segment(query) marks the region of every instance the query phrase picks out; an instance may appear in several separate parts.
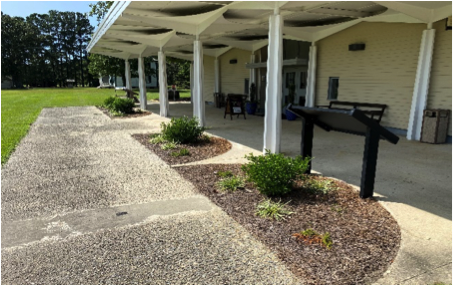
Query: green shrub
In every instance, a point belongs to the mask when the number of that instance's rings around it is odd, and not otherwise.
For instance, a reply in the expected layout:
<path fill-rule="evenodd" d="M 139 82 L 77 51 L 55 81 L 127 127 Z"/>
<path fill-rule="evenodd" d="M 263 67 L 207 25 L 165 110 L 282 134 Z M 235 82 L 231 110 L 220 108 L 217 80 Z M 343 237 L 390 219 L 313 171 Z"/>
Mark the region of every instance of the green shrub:
<path fill-rule="evenodd" d="M 300 155 L 295 159 L 290 157 L 286 157 L 282 154 L 273 154 L 266 150 L 266 155 L 255 156 L 252 154 L 244 156 L 251 162 L 242 166 L 242 170 L 246 173 L 247 179 L 255 184 L 259 191 L 263 194 L 272 196 L 273 195 L 281 195 L 291 191 L 294 182 L 297 178 L 301 177 L 308 168 L 309 158 L 303 159 Z"/>
<path fill-rule="evenodd" d="M 278 220 L 282 219 L 284 220 L 286 216 L 290 215 L 294 212 L 292 212 L 286 208 L 286 204 L 281 203 L 280 201 L 278 202 L 273 202 L 273 201 L 269 199 L 261 202 L 257 205 L 256 210 L 256 215 L 261 217 L 273 219 Z"/>
<path fill-rule="evenodd" d="M 182 156 L 190 156 L 190 152 L 185 148 L 182 149 L 178 152 L 173 152 L 172 151 L 171 156 L 177 157 Z"/>
<path fill-rule="evenodd" d="M 104 101 L 103 106 L 108 109 L 110 109 L 111 108 L 114 101 L 115 101 L 116 97 L 112 96 L 107 98 Z"/>
<path fill-rule="evenodd" d="M 135 103 L 133 99 L 117 98 L 115 98 L 115 99 L 111 105 L 111 107 L 109 108 L 111 112 L 113 112 L 125 114 L 130 114 L 134 112 L 133 108 L 135 107 Z"/>
<path fill-rule="evenodd" d="M 169 150 L 177 148 L 177 144 L 173 142 L 169 142 L 167 143 L 162 145 L 161 148 L 163 150 Z"/>
<path fill-rule="evenodd" d="M 164 143 L 166 142 L 164 138 L 163 138 L 161 134 L 154 134 L 149 137 L 152 138 L 148 141 L 152 144 L 159 144 Z"/>
<path fill-rule="evenodd" d="M 330 180 L 319 180 L 312 178 L 311 178 L 305 182 L 305 189 L 310 192 L 315 193 L 320 193 L 324 195 L 326 195 L 330 192 L 336 190 L 335 184 Z"/>
<path fill-rule="evenodd" d="M 191 118 L 185 116 L 180 118 L 172 118 L 170 123 L 166 124 L 167 123 L 162 122 L 161 126 L 162 130 L 162 135 L 165 140 L 175 142 L 179 144 L 184 144 L 197 142 L 201 137 L 205 129 L 204 127 L 200 127 L 198 121 L 195 117 Z"/>
<path fill-rule="evenodd" d="M 244 178 L 236 176 L 232 176 L 230 177 L 225 178 L 217 183 L 217 186 L 223 191 L 235 191 L 240 188 L 244 188 L 245 186 Z"/>
<path fill-rule="evenodd" d="M 231 171 L 227 170 L 228 171 L 219 171 L 217 172 L 217 176 L 224 178 L 231 177 L 233 176 L 233 173 Z"/>

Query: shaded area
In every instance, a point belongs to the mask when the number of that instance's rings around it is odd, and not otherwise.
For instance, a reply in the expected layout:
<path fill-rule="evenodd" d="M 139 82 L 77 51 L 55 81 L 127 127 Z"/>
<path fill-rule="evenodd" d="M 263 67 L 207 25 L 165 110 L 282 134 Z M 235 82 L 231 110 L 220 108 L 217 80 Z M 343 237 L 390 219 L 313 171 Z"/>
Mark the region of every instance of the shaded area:
<path fill-rule="evenodd" d="M 201 165 L 175 168 L 184 178 L 192 182 L 202 194 L 207 196 L 227 213 L 272 250 L 286 263 L 291 270 L 309 284 L 360 284 L 373 282 L 380 277 L 393 261 L 399 248 L 400 240 L 400 231 L 398 225 L 391 215 L 376 201 L 372 199 L 362 200 L 350 186 L 342 182 L 335 182 L 339 189 L 327 195 L 315 195 L 301 189 L 296 190 L 285 196 L 276 199 L 289 204 L 294 214 L 286 221 L 273 221 L 255 216 L 255 207 L 264 197 L 249 184 L 245 190 L 227 193 L 219 191 L 215 184 L 220 180 L 215 172 L 229 170 L 236 174 L 243 175 L 239 165 L 221 165 Z M 329 232 L 334 242 L 331 251 L 319 245 L 305 245 L 297 242 L 291 235 L 311 227 L 319 233 Z"/>

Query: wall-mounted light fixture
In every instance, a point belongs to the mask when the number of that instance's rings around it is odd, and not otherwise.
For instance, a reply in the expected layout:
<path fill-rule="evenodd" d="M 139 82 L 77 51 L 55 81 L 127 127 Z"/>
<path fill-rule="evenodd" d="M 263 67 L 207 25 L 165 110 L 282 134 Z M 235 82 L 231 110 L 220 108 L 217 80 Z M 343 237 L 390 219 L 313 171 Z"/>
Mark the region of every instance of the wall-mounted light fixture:
<path fill-rule="evenodd" d="M 365 44 L 361 43 L 358 43 L 354 44 L 350 44 L 349 47 L 349 51 L 356 51 L 365 50 Z"/>
<path fill-rule="evenodd" d="M 447 18 L 446 21 L 446 30 L 452 30 L 452 16 L 451 16 Z"/>
<path fill-rule="evenodd" d="M 237 59 L 232 59 L 228 62 L 231 64 L 236 64 L 237 63 Z"/>

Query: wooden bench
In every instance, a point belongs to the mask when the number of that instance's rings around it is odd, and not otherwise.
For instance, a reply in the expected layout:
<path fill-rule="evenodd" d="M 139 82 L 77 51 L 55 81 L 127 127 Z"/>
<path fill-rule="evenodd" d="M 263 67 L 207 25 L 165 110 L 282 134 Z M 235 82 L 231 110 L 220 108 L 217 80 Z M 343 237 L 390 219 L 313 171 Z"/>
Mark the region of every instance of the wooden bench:
<path fill-rule="evenodd" d="M 382 118 L 384 112 L 387 106 L 386 104 L 364 103 L 355 102 L 339 101 L 330 101 L 329 105 L 323 106 L 316 106 L 318 107 L 332 109 L 343 110 L 347 110 L 356 109 L 360 110 L 367 115 L 378 122 L 380 122 Z"/>

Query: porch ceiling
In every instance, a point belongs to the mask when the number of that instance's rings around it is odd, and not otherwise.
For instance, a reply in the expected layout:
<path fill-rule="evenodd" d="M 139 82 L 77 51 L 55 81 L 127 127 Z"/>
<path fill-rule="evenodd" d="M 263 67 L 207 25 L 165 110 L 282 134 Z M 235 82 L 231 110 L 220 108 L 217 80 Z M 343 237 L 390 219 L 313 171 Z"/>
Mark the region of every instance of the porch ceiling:
<path fill-rule="evenodd" d="M 262 2 L 228 1 L 121 1 L 115 2 L 95 33 L 87 49 L 90 52 L 124 59 L 155 55 L 161 47 L 169 56 L 192 60 L 193 42 L 197 35 L 204 45 L 203 54 L 216 57 L 233 48 L 253 51 L 267 45 L 268 25 L 269 16 L 278 8 L 284 20 L 283 38 L 304 41 L 317 41 L 363 21 L 380 22 L 426 23 L 437 21 L 452 15 L 452 1 L 389 1 L 352 1 L 330 2 L 308 1 L 278 1 Z"/>

